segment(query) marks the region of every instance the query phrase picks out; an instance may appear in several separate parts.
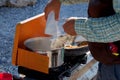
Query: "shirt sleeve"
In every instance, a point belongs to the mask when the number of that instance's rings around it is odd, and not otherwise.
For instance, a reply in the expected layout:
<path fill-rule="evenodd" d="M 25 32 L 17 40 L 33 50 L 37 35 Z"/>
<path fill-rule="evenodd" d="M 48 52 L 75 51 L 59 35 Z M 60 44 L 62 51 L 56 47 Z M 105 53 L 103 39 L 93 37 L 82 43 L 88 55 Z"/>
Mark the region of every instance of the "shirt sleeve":
<path fill-rule="evenodd" d="M 63 4 L 77 4 L 83 2 L 88 2 L 88 0 L 61 0 L 59 1 Z"/>
<path fill-rule="evenodd" d="M 80 18 L 75 20 L 75 25 L 74 25 L 76 33 L 79 35 L 81 35 L 85 36 L 86 35 L 87 25 L 87 18 Z"/>

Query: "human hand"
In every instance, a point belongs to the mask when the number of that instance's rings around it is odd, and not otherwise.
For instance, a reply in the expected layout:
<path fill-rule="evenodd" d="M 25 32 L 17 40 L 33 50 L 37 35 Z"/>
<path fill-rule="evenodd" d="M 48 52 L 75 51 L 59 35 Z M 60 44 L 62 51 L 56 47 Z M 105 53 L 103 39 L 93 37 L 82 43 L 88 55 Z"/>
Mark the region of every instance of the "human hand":
<path fill-rule="evenodd" d="M 72 18 L 68 18 L 66 22 L 63 24 L 63 28 L 66 33 L 73 36 L 76 36 L 78 34 L 75 32 L 75 28 L 74 27 L 76 18 L 70 17 Z"/>
<path fill-rule="evenodd" d="M 48 15 L 51 11 L 54 11 L 55 15 L 55 20 L 57 20 L 58 22 L 59 16 L 59 15 L 61 4 L 59 0 L 51 0 L 46 6 L 44 10 L 45 14 L 45 18 L 47 21 Z"/>

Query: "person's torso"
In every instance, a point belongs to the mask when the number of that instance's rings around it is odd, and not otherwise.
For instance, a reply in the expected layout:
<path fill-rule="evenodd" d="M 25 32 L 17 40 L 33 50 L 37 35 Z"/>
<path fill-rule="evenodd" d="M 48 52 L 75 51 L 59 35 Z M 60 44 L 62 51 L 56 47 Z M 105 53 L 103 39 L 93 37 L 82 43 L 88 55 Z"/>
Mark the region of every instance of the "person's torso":
<path fill-rule="evenodd" d="M 108 64 L 120 64 L 120 41 L 116 41 L 116 42 L 111 43 L 113 42 L 109 43 L 102 43 L 92 42 L 88 42 L 90 51 L 91 51 L 91 53 L 95 59 L 101 62 L 101 63 Z"/>
<path fill-rule="evenodd" d="M 103 0 L 105 1 L 99 0 L 91 0 L 89 1 L 88 10 L 88 17 L 97 18 L 110 16 L 115 14 L 115 11 L 113 7 L 113 0 Z"/>

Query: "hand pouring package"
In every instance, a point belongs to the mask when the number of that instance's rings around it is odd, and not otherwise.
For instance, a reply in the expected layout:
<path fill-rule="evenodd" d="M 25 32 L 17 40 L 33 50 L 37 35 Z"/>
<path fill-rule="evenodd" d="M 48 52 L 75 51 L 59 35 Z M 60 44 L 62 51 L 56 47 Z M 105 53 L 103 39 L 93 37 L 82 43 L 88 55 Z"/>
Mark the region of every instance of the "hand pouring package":
<path fill-rule="evenodd" d="M 46 23 L 46 27 L 45 32 L 47 34 L 52 35 L 53 38 L 58 36 L 59 32 L 58 34 L 58 21 L 55 20 L 55 16 L 53 15 L 55 15 L 53 11 L 49 13 L 48 18 Z"/>
<path fill-rule="evenodd" d="M 58 44 L 56 43 L 58 38 L 58 37 L 64 34 L 63 30 L 64 32 L 63 28 L 58 26 L 58 21 L 55 20 L 55 15 L 53 11 L 49 13 L 48 18 L 46 24 L 46 26 L 45 33 L 51 35 L 51 47 L 52 49 L 56 49 L 56 47 L 54 47 L 55 43 Z"/>
<path fill-rule="evenodd" d="M 64 57 L 63 49 L 59 48 L 54 48 L 52 47 L 58 36 L 60 36 L 60 32 L 58 28 L 58 21 L 55 20 L 55 15 L 53 11 L 49 13 L 48 18 L 46 24 L 46 26 L 45 33 L 51 35 L 51 52 L 46 54 L 49 56 L 49 57 L 51 64 L 50 64 L 52 67 L 59 66 L 63 64 L 64 60 L 62 59 L 64 59 L 63 55 Z"/>

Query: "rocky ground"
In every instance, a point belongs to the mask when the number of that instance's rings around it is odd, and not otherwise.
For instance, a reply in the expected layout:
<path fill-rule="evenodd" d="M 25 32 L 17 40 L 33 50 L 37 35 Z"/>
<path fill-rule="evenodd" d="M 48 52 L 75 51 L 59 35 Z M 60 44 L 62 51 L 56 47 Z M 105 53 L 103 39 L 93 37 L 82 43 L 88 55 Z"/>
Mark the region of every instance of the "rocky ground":
<path fill-rule="evenodd" d="M 15 28 L 17 23 L 28 18 L 36 15 L 42 13 L 45 5 L 47 1 L 48 0 L 39 0 L 36 5 L 32 6 L 25 7 L 19 8 L 12 8 L 4 7 L 0 7 L 0 72 L 6 72 L 11 73 L 17 75 L 17 67 L 13 66 L 11 63 L 11 59 L 12 51 L 14 36 Z"/>
<path fill-rule="evenodd" d="M 0 0 L 0 6 L 15 7 L 21 7 L 30 5 L 34 5 L 37 1 L 38 0 Z"/>
<path fill-rule="evenodd" d="M 30 6 L 19 8 L 14 8 L 4 7 L 0 7 L 0 72 L 6 72 L 16 75 L 18 75 L 17 68 L 17 67 L 12 65 L 11 63 L 11 59 L 13 43 L 15 30 L 16 24 L 21 21 L 36 15 L 42 13 L 47 2 L 47 0 L 38 0 L 36 4 L 34 6 Z M 63 5 L 62 6 L 61 8 L 60 19 L 64 19 L 69 17 L 72 16 L 80 16 L 78 17 L 84 16 L 82 17 L 87 16 L 87 5 L 86 3 L 84 4 L 68 5 L 67 6 Z"/>

